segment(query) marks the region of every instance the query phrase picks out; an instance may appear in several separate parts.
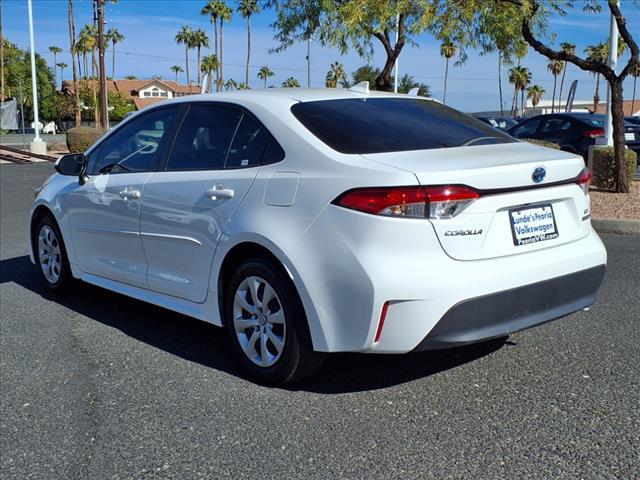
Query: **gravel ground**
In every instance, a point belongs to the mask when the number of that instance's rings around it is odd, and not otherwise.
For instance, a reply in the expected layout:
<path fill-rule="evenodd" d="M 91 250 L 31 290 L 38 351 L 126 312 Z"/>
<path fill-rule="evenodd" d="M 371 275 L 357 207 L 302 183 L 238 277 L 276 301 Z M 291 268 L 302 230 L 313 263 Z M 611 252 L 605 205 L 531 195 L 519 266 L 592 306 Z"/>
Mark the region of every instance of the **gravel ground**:
<path fill-rule="evenodd" d="M 630 193 L 626 194 L 622 194 L 598 191 L 590 191 L 591 203 L 591 213 L 593 218 L 612 219 L 640 220 L 640 181 L 632 181 L 630 187 Z"/>

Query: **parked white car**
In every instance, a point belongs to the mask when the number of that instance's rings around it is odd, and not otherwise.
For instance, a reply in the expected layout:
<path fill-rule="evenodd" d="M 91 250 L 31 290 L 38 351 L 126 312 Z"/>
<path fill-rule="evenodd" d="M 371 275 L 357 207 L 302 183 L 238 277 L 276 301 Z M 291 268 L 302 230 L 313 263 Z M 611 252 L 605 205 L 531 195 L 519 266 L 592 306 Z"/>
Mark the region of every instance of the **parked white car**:
<path fill-rule="evenodd" d="M 31 256 L 51 290 L 62 289 L 74 278 L 225 327 L 238 358 L 250 373 L 265 383 L 278 384 L 302 378 L 318 367 L 324 352 L 366 352 L 401 353 L 461 345 L 504 336 L 572 313 L 593 303 L 605 271 L 606 251 L 590 224 L 589 175 L 581 157 L 520 142 L 466 115 L 429 99 L 357 89 L 274 89 L 183 97 L 146 110 L 124 121 L 84 154 L 69 154 L 57 162 L 56 171 L 39 190 L 30 215 Z"/>

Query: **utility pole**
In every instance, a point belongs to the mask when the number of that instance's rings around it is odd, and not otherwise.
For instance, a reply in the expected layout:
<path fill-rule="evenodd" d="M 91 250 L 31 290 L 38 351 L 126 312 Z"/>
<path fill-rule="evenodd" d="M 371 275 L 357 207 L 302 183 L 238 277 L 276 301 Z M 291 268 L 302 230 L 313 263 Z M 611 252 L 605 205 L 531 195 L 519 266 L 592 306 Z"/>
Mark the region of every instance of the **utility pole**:
<path fill-rule="evenodd" d="M 307 39 L 307 87 L 310 88 L 311 86 L 311 37 L 310 35 Z"/>
<path fill-rule="evenodd" d="M 3 46 L 4 40 L 3 42 L 2 18 L 2 0 L 0 0 L 0 102 L 4 102 L 4 50 Z"/>
<path fill-rule="evenodd" d="M 40 138 L 39 115 L 38 107 L 37 84 L 35 53 L 35 49 L 32 8 L 32 0 L 28 0 L 28 15 L 29 27 L 30 49 L 31 68 L 32 94 L 34 118 L 35 138 L 30 143 L 29 150 L 33 153 L 37 153 L 46 154 L 46 143 Z"/>
<path fill-rule="evenodd" d="M 104 132 L 108 131 L 109 127 L 107 96 L 106 76 L 105 65 L 105 59 L 104 8 L 105 0 L 95 0 L 96 4 L 98 33 L 99 69 L 99 97 L 101 126 Z"/>

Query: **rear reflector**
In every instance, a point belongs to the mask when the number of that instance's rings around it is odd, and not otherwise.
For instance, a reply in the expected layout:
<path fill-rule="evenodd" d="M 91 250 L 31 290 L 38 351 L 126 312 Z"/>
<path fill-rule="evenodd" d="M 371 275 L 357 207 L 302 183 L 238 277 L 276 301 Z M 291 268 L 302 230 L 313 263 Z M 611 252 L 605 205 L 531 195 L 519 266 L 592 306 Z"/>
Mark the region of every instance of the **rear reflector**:
<path fill-rule="evenodd" d="M 385 319 L 387 314 L 389 303 L 388 301 L 383 304 L 381 315 L 374 340 L 375 344 L 376 343 L 378 342 L 381 336 L 382 331 Z"/>
<path fill-rule="evenodd" d="M 456 215 L 475 199 L 481 197 L 477 191 L 464 185 L 446 185 L 444 186 L 363 188 L 346 192 L 336 199 L 333 203 L 343 207 L 371 214 L 389 216 L 412 218 L 449 218 Z"/>

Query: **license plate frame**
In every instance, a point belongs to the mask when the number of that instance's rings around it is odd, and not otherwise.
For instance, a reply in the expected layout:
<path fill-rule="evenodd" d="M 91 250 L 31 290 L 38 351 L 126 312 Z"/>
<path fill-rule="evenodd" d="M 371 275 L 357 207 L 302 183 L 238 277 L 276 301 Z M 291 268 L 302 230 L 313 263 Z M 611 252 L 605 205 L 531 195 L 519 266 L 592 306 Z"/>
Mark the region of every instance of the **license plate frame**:
<path fill-rule="evenodd" d="M 634 141 L 635 139 L 635 133 L 633 132 L 625 132 L 625 140 L 628 141 Z"/>
<path fill-rule="evenodd" d="M 555 218 L 555 214 L 551 203 L 530 205 L 509 209 L 508 213 L 514 246 L 519 246 L 528 245 L 558 238 L 559 234 Z M 546 218 L 549 213 L 551 218 Z M 552 225 L 553 229 L 549 229 L 550 225 Z"/>

